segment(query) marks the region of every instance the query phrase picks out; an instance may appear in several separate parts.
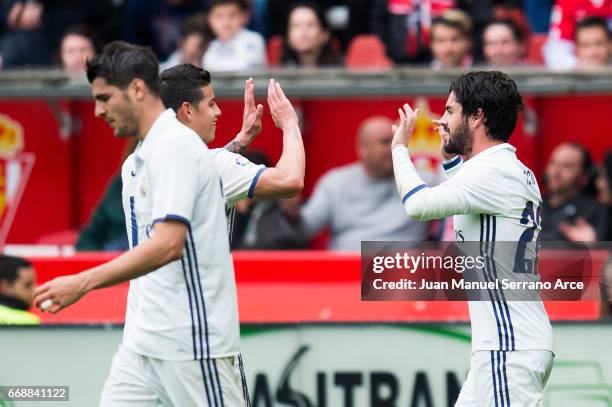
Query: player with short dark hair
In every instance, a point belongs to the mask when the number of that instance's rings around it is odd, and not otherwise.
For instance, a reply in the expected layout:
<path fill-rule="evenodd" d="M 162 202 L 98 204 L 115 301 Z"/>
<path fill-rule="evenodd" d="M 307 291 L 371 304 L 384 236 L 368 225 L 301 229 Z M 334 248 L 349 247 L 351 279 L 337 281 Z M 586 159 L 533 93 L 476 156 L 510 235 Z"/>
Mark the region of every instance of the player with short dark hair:
<path fill-rule="evenodd" d="M 453 82 L 442 119 L 435 121 L 442 140 L 443 169 L 449 179 L 435 187 L 427 187 L 417 173 L 410 159 L 407 145 L 413 131 L 417 114 L 406 104 L 400 111 L 400 125 L 396 126 L 392 153 L 397 187 L 408 215 L 417 220 L 430 220 L 452 216 L 456 239 L 461 242 L 479 242 L 481 255 L 488 260 L 480 275 L 485 279 L 513 273 L 528 274 L 527 266 L 537 261 L 537 251 L 534 247 L 541 229 L 542 198 L 533 172 L 518 160 L 514 147 L 507 142 L 516 124 L 517 116 L 523 105 L 521 97 L 513 80 L 502 72 L 470 72 L 463 75 Z M 544 388 L 553 365 L 553 333 L 547 314 L 539 298 L 522 301 L 508 300 L 504 289 L 495 288 L 481 301 L 469 300 L 469 307 L 472 330 L 472 355 L 469 373 L 455 406 L 459 407 L 506 406 L 541 406 Z M 496 242 L 515 242 L 517 252 L 514 263 L 500 261 L 495 251 Z M 518 251 L 519 241 L 530 248 L 521 255 Z"/>
<path fill-rule="evenodd" d="M 123 204 L 131 249 L 109 262 L 77 274 L 57 278 L 37 288 L 35 292 L 36 305 L 55 313 L 75 302 L 91 290 L 130 281 L 123 341 L 114 359 L 102 393 L 100 406 L 245 406 L 249 404 L 239 346 L 239 327 L 235 280 L 226 229 L 225 200 L 210 152 L 197 134 L 177 120 L 173 111 L 165 108 L 159 96 L 158 62 L 150 49 L 115 41 L 88 64 L 88 78 L 92 84 L 96 116 L 106 121 L 119 137 L 137 136 L 139 144 L 122 166 Z"/>
<path fill-rule="evenodd" d="M 268 88 L 268 104 L 275 123 L 283 132 L 283 151 L 277 163 L 273 168 L 255 164 L 239 154 L 252 141 L 252 137 L 240 135 L 254 132 L 248 130 L 257 126 L 261 127 L 262 105 L 255 106 L 253 79 L 248 79 L 245 84 L 245 91 L 243 127 L 239 134 L 229 145 L 222 149 L 211 149 L 213 160 L 221 178 L 227 202 L 229 229 L 231 235 L 235 203 L 242 199 L 249 198 L 286 198 L 295 196 L 302 190 L 305 170 L 305 156 L 303 143 L 296 113 L 277 82 L 271 81 Z M 161 97 L 167 107 L 172 108 L 181 122 L 196 132 L 205 143 L 210 143 L 215 137 L 215 130 L 206 126 L 205 115 L 209 109 L 207 103 L 215 97 L 209 72 L 191 65 L 186 64 L 176 66 L 162 72 L 160 76 L 161 86 Z M 216 107 L 215 114 L 220 115 L 220 110 Z"/>

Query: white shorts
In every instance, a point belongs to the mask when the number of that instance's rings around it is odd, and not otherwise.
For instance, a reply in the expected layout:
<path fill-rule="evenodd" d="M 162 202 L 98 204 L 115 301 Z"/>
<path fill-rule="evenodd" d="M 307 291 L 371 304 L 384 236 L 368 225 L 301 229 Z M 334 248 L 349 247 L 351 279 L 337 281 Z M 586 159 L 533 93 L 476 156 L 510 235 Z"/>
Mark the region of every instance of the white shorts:
<path fill-rule="evenodd" d="M 542 406 L 544 388 L 546 384 L 552 369 L 554 356 L 551 351 L 477 351 L 472 354 L 468 376 L 462 387 L 455 407 L 537 407 Z"/>
<path fill-rule="evenodd" d="M 121 346 L 113 358 L 111 369 L 102 392 L 100 407 L 246 407 L 250 407 L 250 403 L 241 356 L 211 359 L 180 361 L 168 361 L 139 355 Z"/>

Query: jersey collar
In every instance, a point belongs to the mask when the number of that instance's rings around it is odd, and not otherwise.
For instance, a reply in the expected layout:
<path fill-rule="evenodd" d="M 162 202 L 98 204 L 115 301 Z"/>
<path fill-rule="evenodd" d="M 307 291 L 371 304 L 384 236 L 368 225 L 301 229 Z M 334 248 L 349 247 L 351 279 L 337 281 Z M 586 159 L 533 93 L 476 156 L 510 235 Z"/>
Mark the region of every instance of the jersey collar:
<path fill-rule="evenodd" d="M 135 152 L 136 157 L 144 161 L 150 154 L 155 144 L 155 142 L 159 135 L 162 134 L 163 130 L 170 121 L 176 117 L 175 113 L 170 107 L 159 115 L 143 139 L 138 145 Z"/>
<path fill-rule="evenodd" d="M 510 144 L 508 143 L 503 143 L 498 145 L 494 146 L 482 151 L 478 154 L 470 159 L 470 161 L 476 158 L 483 157 L 485 157 L 498 151 L 503 150 L 509 150 L 513 152 L 516 152 L 516 148 Z"/>

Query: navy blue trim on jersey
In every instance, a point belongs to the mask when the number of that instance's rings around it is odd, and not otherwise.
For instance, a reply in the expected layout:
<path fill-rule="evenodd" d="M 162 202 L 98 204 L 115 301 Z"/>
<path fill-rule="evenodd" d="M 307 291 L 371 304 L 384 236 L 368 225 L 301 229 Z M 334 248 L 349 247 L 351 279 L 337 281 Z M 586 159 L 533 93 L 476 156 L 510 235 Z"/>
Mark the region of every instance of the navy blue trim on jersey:
<path fill-rule="evenodd" d="M 233 231 L 235 216 L 235 206 L 232 206 L 226 210 L 227 225 L 228 229 L 228 234 L 230 245 L 231 248 L 231 245 L 233 235 Z"/>
<path fill-rule="evenodd" d="M 161 222 L 164 222 L 169 220 L 178 221 L 185 224 L 185 225 L 189 225 L 190 223 L 188 219 L 179 215 L 171 214 L 169 214 L 165 216 L 164 217 L 155 219 L 153 220 L 152 225 L 154 225 Z"/>
<path fill-rule="evenodd" d="M 203 357 L 203 350 L 204 348 L 202 334 L 202 318 L 200 306 L 198 299 L 195 273 L 194 272 L 195 267 L 194 267 L 191 253 L 187 240 L 185 243 L 185 247 L 187 259 L 187 263 L 189 268 L 189 275 L 191 283 L 191 287 L 193 291 L 193 295 L 197 318 L 198 328 L 197 327 L 199 348 L 200 352 L 198 353 L 196 349 L 195 356 L 197 360 Z"/>
<path fill-rule="evenodd" d="M 501 360 L 500 351 L 496 351 L 496 365 L 499 388 L 499 392 L 500 404 L 503 407 L 505 407 L 504 399 L 504 391 L 505 385 L 502 378 L 501 373 Z"/>
<path fill-rule="evenodd" d="M 414 188 L 407 193 L 405 195 L 402 200 L 402 204 L 404 204 L 408 198 L 409 198 L 417 192 L 425 188 L 427 188 L 427 186 L 426 184 L 422 184 Z"/>
<path fill-rule="evenodd" d="M 506 359 L 507 357 L 506 352 L 502 352 L 503 360 L 503 369 L 502 367 L 503 372 L 503 376 L 505 387 L 506 403 L 508 407 L 510 407 L 510 400 L 508 387 L 509 387 L 508 383 L 507 374 L 506 363 Z"/>
<path fill-rule="evenodd" d="M 201 276 L 199 270 L 199 264 L 197 258 L 197 254 L 193 237 L 193 233 L 190 224 L 188 224 L 188 235 L 186 241 L 186 245 L 193 255 L 193 259 L 197 288 L 202 306 L 204 341 L 206 344 L 206 355 L 204 355 L 204 351 L 201 346 L 202 355 L 201 356 L 206 359 L 208 374 L 211 381 L 211 385 L 214 401 L 217 406 L 217 390 L 215 387 L 214 379 L 210 361 L 210 353 L 209 332 L 206 311 L 206 306 L 201 281 Z M 218 392 L 221 393 L 220 383 L 218 383 Z M 200 341 L 202 341 L 202 330 L 200 330 Z M 194 283 L 194 291 L 196 290 L 196 286 Z M 196 297 L 196 305 L 197 303 L 197 295 Z"/>
<path fill-rule="evenodd" d="M 255 175 L 252 181 L 248 191 L 247 196 L 250 199 L 252 199 L 254 194 L 256 185 L 260 176 L 268 167 L 261 167 Z"/>
<path fill-rule="evenodd" d="M 194 360 L 197 360 L 197 355 L 195 324 L 193 306 L 191 289 L 188 283 L 188 280 L 184 257 L 181 258 L 181 263 L 183 274 L 185 279 L 189 305 L 190 309 L 191 324 L 192 332 L 192 340 L 193 344 Z"/>
<path fill-rule="evenodd" d="M 447 171 L 453 168 L 462 162 L 462 160 L 461 156 L 456 156 L 455 158 L 448 162 L 442 164 L 444 171 Z"/>
<path fill-rule="evenodd" d="M 209 391 L 203 362 L 203 359 L 200 359 L 199 362 L 200 368 L 202 375 L 202 377 L 204 384 L 206 396 L 208 406 L 212 407 Z"/>
<path fill-rule="evenodd" d="M 488 271 L 492 280 L 498 281 L 497 276 L 494 255 L 494 251 L 496 227 L 496 221 L 494 216 L 491 222 L 491 215 L 487 215 L 487 222 L 488 250 L 487 250 L 489 265 Z M 500 350 L 509 350 L 508 341 L 508 334 L 509 324 L 507 320 L 507 315 L 504 310 L 505 298 L 503 292 L 503 288 L 499 288 L 499 290 L 495 289 L 496 298 L 498 302 L 499 311 L 501 315 L 502 322 L 504 330 L 504 342 L 505 346 L 500 346 Z M 494 228 L 490 228 L 492 224 Z"/>
<path fill-rule="evenodd" d="M 480 255 L 486 259 L 485 268 L 483 271 L 483 275 L 487 283 L 494 281 L 489 274 L 487 270 L 488 266 L 488 252 L 487 254 L 488 247 L 486 246 L 489 236 L 488 227 L 485 234 L 484 219 L 485 215 L 480 214 L 480 219 L 481 230 L 480 239 Z M 499 348 L 502 349 L 502 334 L 500 318 L 501 312 L 502 314 L 501 306 L 497 297 L 497 293 L 495 289 L 491 290 L 488 286 L 487 289 L 494 313 L 498 330 Z M 499 315 L 498 312 L 498 305 L 499 307 Z M 483 247 L 483 242 L 484 244 L 484 250 Z"/>
<path fill-rule="evenodd" d="M 244 369 L 244 365 L 243 362 L 242 357 L 239 353 L 238 357 L 239 369 L 241 377 L 241 381 L 243 393 L 243 397 L 245 401 L 245 406 L 247 407 L 251 407 L 250 397 L 249 395 L 247 383 L 246 376 Z"/>
<path fill-rule="evenodd" d="M 499 405 L 497 395 L 497 384 L 495 372 L 495 360 L 494 351 L 490 351 L 491 363 L 491 370 L 493 385 L 493 394 L 495 401 L 495 407 L 499 407 Z"/>
<path fill-rule="evenodd" d="M 222 391 L 222 387 L 220 382 L 218 370 L 217 366 L 216 359 L 212 359 L 215 375 L 216 378 L 219 391 L 220 401 L 221 407 L 224 407 L 224 403 Z"/>
<path fill-rule="evenodd" d="M 501 295 L 503 308 L 507 319 L 510 331 L 511 349 L 508 342 L 508 337 L 506 336 L 505 350 L 516 350 L 515 347 L 515 339 L 513 325 L 508 305 L 505 296 L 503 289 L 500 289 L 500 293 Z M 491 254 L 493 261 L 492 260 L 493 267 L 493 271 L 495 278 L 498 278 L 497 270 L 496 265 L 494 259 L 494 249 L 495 243 L 493 243 L 492 254 Z M 496 234 L 496 218 L 497 217 L 493 216 L 493 242 L 495 242 Z"/>
<path fill-rule="evenodd" d="M 129 197 L 130 209 L 131 224 L 132 244 L 132 248 L 137 246 L 138 244 L 138 228 L 136 215 L 135 208 L 135 199 L 134 195 Z"/>

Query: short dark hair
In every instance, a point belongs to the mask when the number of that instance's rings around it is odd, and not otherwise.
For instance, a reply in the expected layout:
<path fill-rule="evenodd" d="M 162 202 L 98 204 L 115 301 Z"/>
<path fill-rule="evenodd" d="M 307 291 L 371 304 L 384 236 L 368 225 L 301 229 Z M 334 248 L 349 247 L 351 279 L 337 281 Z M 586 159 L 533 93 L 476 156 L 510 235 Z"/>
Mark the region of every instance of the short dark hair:
<path fill-rule="evenodd" d="M 19 269 L 24 268 L 28 268 L 32 267 L 31 263 L 26 260 L 22 258 L 12 256 L 0 255 L 0 281 L 4 280 L 8 281 L 9 284 L 13 284 L 16 280 L 18 276 Z"/>
<path fill-rule="evenodd" d="M 87 62 L 87 78 L 91 84 L 97 77 L 105 79 L 108 84 L 114 86 L 124 89 L 135 79 L 142 79 L 152 93 L 159 95 L 159 66 L 157 58 L 150 47 L 144 47 L 131 44 L 121 41 L 113 41 L 104 47 L 103 52 Z"/>
<path fill-rule="evenodd" d="M 160 75 L 160 96 L 165 106 L 172 109 L 177 113 L 182 103 L 187 102 L 195 106 L 202 100 L 203 96 L 202 87 L 207 86 L 211 83 L 211 76 L 209 72 L 190 64 L 182 64 L 164 70 Z"/>
<path fill-rule="evenodd" d="M 247 13 L 249 10 L 249 5 L 246 0 L 210 0 L 209 5 L 209 9 L 208 7 L 209 12 L 213 10 L 216 6 L 225 5 L 237 5 L 243 12 Z"/>
<path fill-rule="evenodd" d="M 608 40 L 611 38 L 611 32 L 606 20 L 602 17 L 598 16 L 587 16 L 578 21 L 576 25 L 575 32 L 575 39 L 577 36 L 579 31 L 586 28 L 600 28 L 606 32 Z"/>
<path fill-rule="evenodd" d="M 483 30 L 483 34 L 488 28 L 494 25 L 501 25 L 507 27 L 511 32 L 515 40 L 520 43 L 524 43 L 526 38 L 525 34 L 514 20 L 510 19 L 494 19 L 486 25 L 485 29 Z"/>
<path fill-rule="evenodd" d="M 456 100 L 462 107 L 462 115 L 466 118 L 475 117 L 480 109 L 484 116 L 484 123 L 488 136 L 495 140 L 507 141 L 514 130 L 519 112 L 523 107 L 522 98 L 514 81 L 505 73 L 498 71 L 478 71 L 465 73 L 451 83 L 450 92 L 454 92 Z"/>

